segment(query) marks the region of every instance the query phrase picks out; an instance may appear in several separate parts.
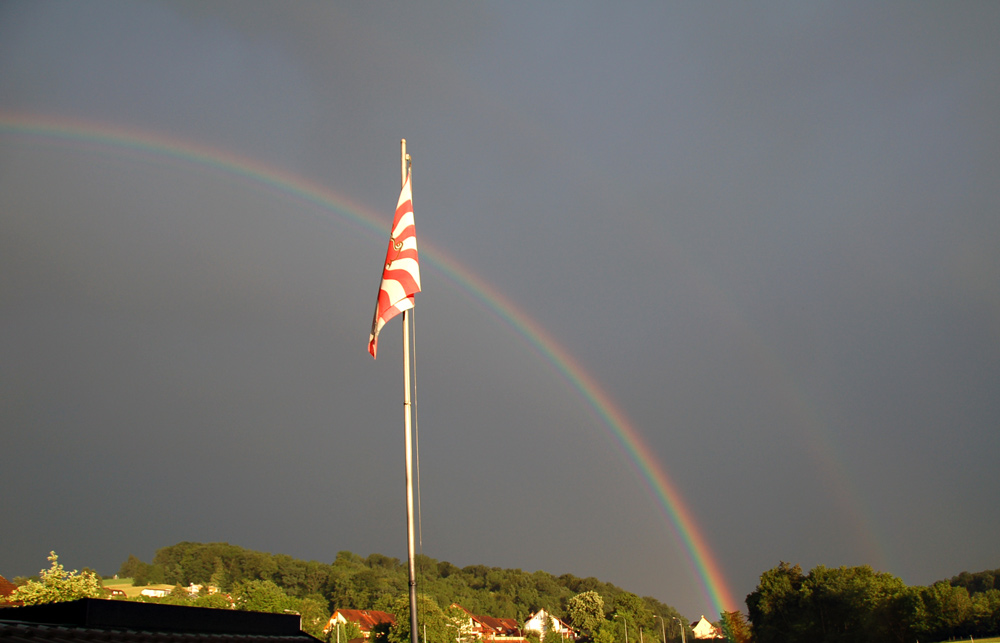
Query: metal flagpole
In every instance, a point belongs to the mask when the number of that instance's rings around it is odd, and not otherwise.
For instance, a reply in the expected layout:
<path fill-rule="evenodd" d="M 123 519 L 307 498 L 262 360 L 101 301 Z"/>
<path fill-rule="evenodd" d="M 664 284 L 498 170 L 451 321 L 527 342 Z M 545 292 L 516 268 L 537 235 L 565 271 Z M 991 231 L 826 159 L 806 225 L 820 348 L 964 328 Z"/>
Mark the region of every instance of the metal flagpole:
<path fill-rule="evenodd" d="M 413 490 L 413 453 L 411 427 L 411 407 L 409 317 L 409 310 L 402 311 L 403 341 L 404 399 L 404 440 L 405 438 L 407 529 L 411 642 L 419 643 L 415 563 L 414 495 Z M 401 187 L 406 182 L 408 155 L 406 151 L 406 140 L 401 138 Z"/>

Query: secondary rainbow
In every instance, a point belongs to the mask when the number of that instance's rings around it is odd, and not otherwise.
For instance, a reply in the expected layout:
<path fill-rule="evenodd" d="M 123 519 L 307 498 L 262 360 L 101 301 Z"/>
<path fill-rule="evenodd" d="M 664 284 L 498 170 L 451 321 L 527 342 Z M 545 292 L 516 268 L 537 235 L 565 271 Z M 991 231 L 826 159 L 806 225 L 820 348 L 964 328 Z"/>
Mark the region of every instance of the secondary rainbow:
<path fill-rule="evenodd" d="M 739 608 L 721 569 L 693 515 L 677 489 L 636 428 L 595 379 L 546 331 L 525 312 L 488 284 L 422 237 L 420 241 L 422 259 L 458 286 L 464 295 L 479 303 L 501 322 L 509 325 L 555 369 L 607 428 L 613 442 L 632 465 L 644 488 L 652 494 L 669 528 L 688 554 L 688 563 L 714 613 Z M 92 147 L 195 164 L 269 188 L 286 197 L 312 204 L 335 213 L 380 240 L 386 228 L 386 218 L 312 181 L 239 155 L 193 142 L 146 131 L 69 118 L 0 112 L 0 133 L 32 137 L 85 149 Z"/>

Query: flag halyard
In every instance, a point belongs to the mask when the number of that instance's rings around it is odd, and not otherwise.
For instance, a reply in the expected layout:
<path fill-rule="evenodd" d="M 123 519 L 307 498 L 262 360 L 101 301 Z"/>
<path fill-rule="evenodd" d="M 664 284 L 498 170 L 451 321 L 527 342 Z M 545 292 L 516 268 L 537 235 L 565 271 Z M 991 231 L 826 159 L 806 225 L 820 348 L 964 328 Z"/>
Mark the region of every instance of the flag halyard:
<path fill-rule="evenodd" d="M 410 174 L 408 171 L 401 190 L 391 230 L 391 234 L 383 269 L 383 274 L 369 340 L 369 353 L 376 358 L 378 336 L 385 323 L 400 313 L 414 307 L 414 294 L 420 290 L 419 264 L 413 214 Z"/>

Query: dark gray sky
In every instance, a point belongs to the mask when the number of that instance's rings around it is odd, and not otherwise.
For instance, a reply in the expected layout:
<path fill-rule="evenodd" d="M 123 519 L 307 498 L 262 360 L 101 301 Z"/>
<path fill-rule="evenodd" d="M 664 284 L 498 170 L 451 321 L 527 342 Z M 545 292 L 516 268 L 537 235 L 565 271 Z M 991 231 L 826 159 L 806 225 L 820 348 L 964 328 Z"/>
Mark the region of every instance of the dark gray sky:
<path fill-rule="evenodd" d="M 438 248 L 548 332 L 627 416 L 690 509 L 733 594 L 741 601 L 762 573 L 783 559 L 805 567 L 870 564 L 915 585 L 999 565 L 996 457 L 1000 444 L 1000 7 L 995 3 L 547 3 L 265 3 L 241 2 L 4 2 L 0 7 L 0 425 L 3 431 L 0 572 L 7 577 L 38 572 L 52 548 L 66 565 L 113 573 L 130 553 L 149 561 L 156 549 L 182 540 L 218 541 L 330 562 L 340 550 L 405 557 L 398 319 L 386 327 L 377 363 L 365 351 L 389 223 L 398 193 L 398 140 L 406 136 L 415 162 L 414 196 L 418 238 L 428 248 L 417 320 L 424 553 L 440 560 L 598 577 L 674 605 L 690 617 L 711 612 L 685 548 L 600 419 L 542 355 L 429 261 Z M 343 212 L 314 205 L 210 165 L 100 139 L 112 130 L 237 156 L 298 183 L 309 181 L 379 217 L 386 232 L 376 235 Z M 85 141 L 44 128 L 60 122 L 98 136 Z"/>

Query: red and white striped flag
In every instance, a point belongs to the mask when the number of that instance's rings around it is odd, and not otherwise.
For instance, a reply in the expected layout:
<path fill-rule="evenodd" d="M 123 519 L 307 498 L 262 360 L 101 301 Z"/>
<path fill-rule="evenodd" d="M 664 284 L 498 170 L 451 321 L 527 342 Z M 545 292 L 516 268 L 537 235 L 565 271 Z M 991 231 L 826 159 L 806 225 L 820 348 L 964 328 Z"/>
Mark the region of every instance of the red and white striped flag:
<path fill-rule="evenodd" d="M 399 197 L 391 232 L 378 299 L 370 334 L 369 353 L 376 358 L 378 335 L 385 323 L 400 313 L 414 307 L 414 294 L 421 290 L 411 191 L 410 176 L 408 172 Z"/>

